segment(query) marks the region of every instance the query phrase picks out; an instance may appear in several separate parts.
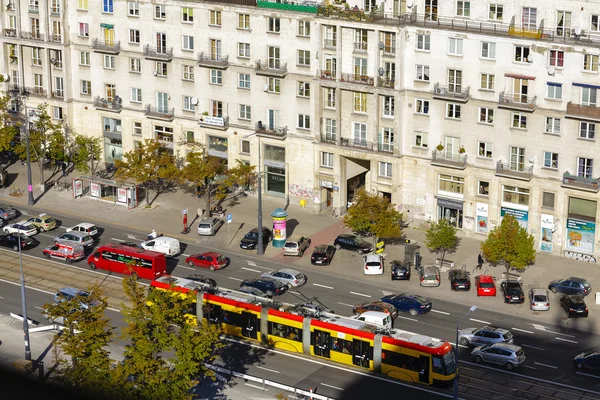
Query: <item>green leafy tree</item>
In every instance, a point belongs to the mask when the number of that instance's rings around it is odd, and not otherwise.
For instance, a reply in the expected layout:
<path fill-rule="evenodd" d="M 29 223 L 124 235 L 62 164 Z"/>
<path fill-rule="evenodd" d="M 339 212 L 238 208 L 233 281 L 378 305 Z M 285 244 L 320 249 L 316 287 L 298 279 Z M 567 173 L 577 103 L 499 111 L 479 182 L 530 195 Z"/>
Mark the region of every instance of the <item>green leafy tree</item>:
<path fill-rule="evenodd" d="M 74 139 L 71 145 L 71 159 L 76 169 L 85 174 L 89 173 L 93 176 L 96 173 L 102 153 L 102 139 L 99 137 L 89 136 L 77 134 Z"/>
<path fill-rule="evenodd" d="M 180 172 L 173 157 L 162 143 L 156 139 L 145 139 L 143 144 L 135 149 L 124 154 L 122 160 L 115 160 L 116 171 L 115 176 L 117 181 L 122 182 L 130 179 L 141 185 L 144 188 L 146 197 L 146 204 L 150 206 L 149 193 L 150 188 L 154 187 L 156 191 L 156 197 L 160 194 L 163 183 L 168 183 L 175 182 L 178 178 Z"/>
<path fill-rule="evenodd" d="M 456 251 L 459 243 L 459 239 L 456 234 L 456 228 L 445 219 L 441 219 L 440 221 L 432 223 L 426 234 L 425 243 L 428 249 L 433 253 L 441 255 L 441 262 L 443 263 L 446 254 Z"/>
<path fill-rule="evenodd" d="M 232 187 L 236 185 L 240 186 L 243 190 L 247 190 L 254 187 L 257 181 L 258 175 L 256 171 L 256 166 L 248 164 L 238 159 L 235 166 L 227 170 L 227 176 L 223 183 L 227 187 Z"/>
<path fill-rule="evenodd" d="M 397 211 L 387 198 L 367 193 L 364 189 L 360 189 L 355 198 L 355 203 L 348 208 L 348 212 L 344 217 L 344 222 L 348 226 L 355 232 L 362 235 L 370 234 L 383 239 L 397 238 L 402 235 L 401 221 L 403 214 Z"/>
<path fill-rule="evenodd" d="M 15 140 L 18 135 L 21 123 L 19 116 L 11 111 L 13 106 L 13 100 L 9 94 L 4 92 L 0 92 L 0 151 L 6 151 L 13 150 L 15 146 Z"/>
<path fill-rule="evenodd" d="M 511 268 L 515 268 L 520 272 L 524 270 L 535 262 L 536 254 L 533 235 L 529 234 L 526 229 L 520 226 L 516 218 L 510 215 L 505 215 L 500 225 L 496 227 L 488 234 L 488 238 L 481 244 L 481 249 L 486 260 L 493 264 L 504 264 L 506 269 L 507 277 Z"/>

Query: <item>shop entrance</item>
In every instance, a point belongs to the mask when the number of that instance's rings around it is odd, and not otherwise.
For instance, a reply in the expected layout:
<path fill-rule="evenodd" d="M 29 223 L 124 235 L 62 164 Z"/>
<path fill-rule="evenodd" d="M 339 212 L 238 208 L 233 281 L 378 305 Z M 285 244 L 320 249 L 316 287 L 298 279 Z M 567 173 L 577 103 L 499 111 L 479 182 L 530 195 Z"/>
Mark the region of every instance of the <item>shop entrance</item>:
<path fill-rule="evenodd" d="M 463 202 L 461 201 L 448 199 L 438 198 L 438 221 L 444 219 L 450 222 L 451 225 L 458 229 L 462 229 L 463 225 Z"/>

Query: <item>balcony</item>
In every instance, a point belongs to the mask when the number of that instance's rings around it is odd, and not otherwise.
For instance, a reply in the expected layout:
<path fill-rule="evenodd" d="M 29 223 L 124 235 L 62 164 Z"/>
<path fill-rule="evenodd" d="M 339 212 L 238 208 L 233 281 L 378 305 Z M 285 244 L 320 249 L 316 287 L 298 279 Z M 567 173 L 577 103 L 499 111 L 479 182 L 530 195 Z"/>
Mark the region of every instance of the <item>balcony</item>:
<path fill-rule="evenodd" d="M 49 41 L 51 42 L 58 43 L 62 43 L 62 35 L 60 34 L 50 34 L 48 38 Z"/>
<path fill-rule="evenodd" d="M 27 32 L 21 31 L 20 34 L 20 38 L 28 40 L 44 41 L 44 35 L 38 32 Z"/>
<path fill-rule="evenodd" d="M 597 193 L 600 189 L 600 178 L 589 178 L 580 176 L 572 175 L 567 170 L 563 175 L 562 187 L 580 190 L 592 192 Z"/>
<path fill-rule="evenodd" d="M 109 101 L 104 98 L 100 98 L 100 96 L 94 97 L 94 107 L 97 109 L 113 112 L 120 113 L 122 110 L 122 102 L 119 98 L 118 101 L 115 97 L 115 101 Z"/>
<path fill-rule="evenodd" d="M 17 33 L 16 29 L 4 29 L 3 32 L 3 36 L 6 37 L 17 37 Z"/>
<path fill-rule="evenodd" d="M 116 41 L 110 40 L 108 41 L 96 39 L 92 39 L 92 47 L 94 51 L 98 53 L 102 53 L 118 55 L 120 52 L 120 41 Z"/>
<path fill-rule="evenodd" d="M 444 100 L 463 103 L 467 103 L 469 100 L 469 94 L 470 88 L 462 89 L 462 86 L 458 85 L 441 86 L 439 83 L 435 83 L 433 91 L 433 98 L 436 99 Z"/>
<path fill-rule="evenodd" d="M 173 48 L 159 47 L 153 47 L 149 45 L 144 45 L 144 57 L 147 59 L 159 61 L 165 61 L 170 62 L 173 58 Z"/>
<path fill-rule="evenodd" d="M 321 134 L 320 138 L 320 142 L 334 145 L 338 145 L 338 141 L 335 135 L 325 135 Z"/>
<path fill-rule="evenodd" d="M 265 61 L 258 60 L 256 63 L 256 69 L 255 71 L 256 75 L 280 78 L 285 78 L 287 74 L 287 64 L 281 64 L 279 60 L 271 60 Z"/>
<path fill-rule="evenodd" d="M 385 88 L 394 89 L 395 85 L 395 81 L 394 79 L 384 78 L 378 78 L 378 87 Z"/>
<path fill-rule="evenodd" d="M 362 140 L 355 139 L 351 138 L 341 138 L 340 141 L 340 145 L 344 147 L 355 148 L 356 148 L 369 151 L 373 151 L 374 149 L 373 143 Z"/>
<path fill-rule="evenodd" d="M 229 125 L 229 117 L 216 117 L 205 115 L 199 115 L 199 125 L 202 126 L 215 129 L 224 130 L 228 129 Z"/>
<path fill-rule="evenodd" d="M 374 78 L 370 76 L 354 74 L 342 73 L 341 76 L 340 81 L 342 82 L 346 82 L 358 84 L 362 84 L 372 86 L 374 85 Z"/>
<path fill-rule="evenodd" d="M 337 46 L 337 41 L 334 39 L 325 39 L 324 42 L 324 48 L 327 49 L 335 50 Z"/>
<path fill-rule="evenodd" d="M 501 92 L 499 96 L 499 103 L 498 107 L 501 109 L 506 109 L 518 111 L 534 112 L 536 108 L 536 96 L 532 97 L 529 97 L 525 95 L 515 94 L 505 94 L 505 92 Z"/>
<path fill-rule="evenodd" d="M 262 137 L 266 137 L 281 140 L 285 140 L 287 136 L 288 131 L 287 126 L 281 127 L 277 127 L 273 125 L 267 126 L 260 121 L 256 123 L 255 130 L 256 134 Z"/>
<path fill-rule="evenodd" d="M 47 97 L 47 90 L 41 87 L 25 87 L 23 91 L 22 92 L 24 96 L 26 96 Z"/>
<path fill-rule="evenodd" d="M 336 79 L 336 71 L 330 70 L 317 70 L 316 77 L 316 79 L 328 80 L 335 81 Z"/>
<path fill-rule="evenodd" d="M 57 90 L 52 92 L 52 97 L 55 98 L 60 99 L 64 99 L 64 90 Z"/>
<path fill-rule="evenodd" d="M 386 153 L 390 155 L 396 154 L 396 147 L 394 143 L 377 143 L 375 147 L 375 151 L 382 153 Z"/>
<path fill-rule="evenodd" d="M 431 164 L 444 167 L 457 169 L 464 170 L 467 164 L 467 154 L 456 154 L 444 152 L 440 152 L 435 149 L 432 154 Z"/>
<path fill-rule="evenodd" d="M 522 165 L 515 163 L 503 163 L 498 160 L 496 168 L 496 176 L 499 176 L 511 178 L 519 180 L 530 181 L 533 175 L 533 166 L 526 167 Z"/>
<path fill-rule="evenodd" d="M 154 107 L 149 104 L 145 106 L 145 114 L 148 118 L 164 120 L 171 121 L 174 119 L 174 108 Z"/>
<path fill-rule="evenodd" d="M 293 1 L 283 0 L 271 1 L 259 0 L 255 3 L 258 8 L 262 8 L 277 9 L 286 11 L 303 12 L 307 13 L 316 14 L 317 12 L 317 8 L 323 3 L 314 1 Z"/>
<path fill-rule="evenodd" d="M 366 42 L 354 42 L 354 51 L 357 52 L 367 52 L 368 50 L 368 43 Z"/>
<path fill-rule="evenodd" d="M 10 84 L 7 84 L 7 92 L 13 95 L 20 94 L 24 92 L 24 88 L 22 87 L 17 84 L 12 83 L 8 83 Z"/>
<path fill-rule="evenodd" d="M 223 70 L 227 69 L 229 65 L 228 60 L 228 56 L 222 56 L 219 54 L 211 54 L 202 52 L 198 54 L 198 65 L 201 67 Z"/>
<path fill-rule="evenodd" d="M 572 102 L 568 102 L 566 114 L 565 118 L 572 119 L 589 120 L 593 121 L 600 122 L 600 107 L 594 106 L 589 106 L 577 104 L 573 104 Z"/>

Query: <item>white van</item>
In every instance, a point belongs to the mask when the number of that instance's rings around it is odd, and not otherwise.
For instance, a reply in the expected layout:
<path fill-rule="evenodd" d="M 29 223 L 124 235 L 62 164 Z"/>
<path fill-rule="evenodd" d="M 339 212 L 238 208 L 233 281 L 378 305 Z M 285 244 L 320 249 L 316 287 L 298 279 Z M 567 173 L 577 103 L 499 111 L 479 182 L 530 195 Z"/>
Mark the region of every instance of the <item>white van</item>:
<path fill-rule="evenodd" d="M 388 329 L 392 329 L 392 320 L 390 314 L 382 312 L 376 311 L 367 311 L 353 317 L 351 318 L 381 327 L 384 327 Z"/>
<path fill-rule="evenodd" d="M 154 239 L 143 242 L 140 245 L 143 249 L 162 253 L 168 256 L 177 256 L 180 252 L 180 244 L 178 240 L 170 237 L 161 236 Z"/>

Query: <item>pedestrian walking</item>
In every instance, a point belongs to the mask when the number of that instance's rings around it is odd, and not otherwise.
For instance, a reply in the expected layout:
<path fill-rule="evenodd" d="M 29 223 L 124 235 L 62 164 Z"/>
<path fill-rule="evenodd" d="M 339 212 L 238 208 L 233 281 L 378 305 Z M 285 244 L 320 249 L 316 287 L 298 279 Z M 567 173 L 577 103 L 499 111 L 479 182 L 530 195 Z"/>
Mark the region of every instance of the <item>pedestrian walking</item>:
<path fill-rule="evenodd" d="M 66 162 L 63 161 L 61 166 L 62 170 L 62 176 L 65 177 L 66 175 L 67 166 Z"/>
<path fill-rule="evenodd" d="M 481 251 L 478 256 L 477 269 L 481 270 L 484 261 Z"/>

